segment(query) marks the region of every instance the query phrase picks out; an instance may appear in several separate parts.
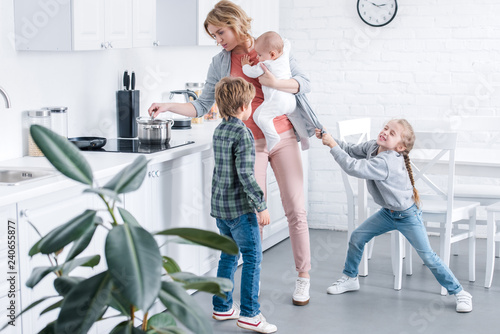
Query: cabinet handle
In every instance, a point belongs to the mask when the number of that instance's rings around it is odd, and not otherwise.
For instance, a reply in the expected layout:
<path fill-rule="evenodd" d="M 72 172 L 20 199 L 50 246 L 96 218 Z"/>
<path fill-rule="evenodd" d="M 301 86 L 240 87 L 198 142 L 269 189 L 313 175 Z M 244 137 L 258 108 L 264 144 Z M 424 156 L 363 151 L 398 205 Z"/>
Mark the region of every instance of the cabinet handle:
<path fill-rule="evenodd" d="M 151 178 L 159 177 L 160 175 L 160 171 L 158 170 L 153 170 L 155 171 L 150 171 L 148 172 L 148 176 Z"/>
<path fill-rule="evenodd" d="M 107 43 L 102 42 L 101 44 L 101 48 L 103 49 L 107 49 Z"/>
<path fill-rule="evenodd" d="M 160 45 L 159 41 L 154 41 L 153 44 L 153 46 L 158 47 Z"/>
<path fill-rule="evenodd" d="M 20 211 L 20 216 L 23 217 L 29 218 L 29 214 L 28 216 L 29 210 L 27 209 L 23 210 Z"/>
<path fill-rule="evenodd" d="M 113 43 L 109 42 L 107 43 L 109 48 L 113 48 L 112 44 Z"/>

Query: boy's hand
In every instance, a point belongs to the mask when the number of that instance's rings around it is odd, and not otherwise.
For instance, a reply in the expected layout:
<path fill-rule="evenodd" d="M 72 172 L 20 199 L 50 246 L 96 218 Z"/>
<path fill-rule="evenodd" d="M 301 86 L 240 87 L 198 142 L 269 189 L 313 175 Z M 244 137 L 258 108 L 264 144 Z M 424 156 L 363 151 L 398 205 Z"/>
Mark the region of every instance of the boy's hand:
<path fill-rule="evenodd" d="M 250 57 L 248 55 L 244 55 L 241 60 L 241 62 L 242 66 L 246 65 L 250 65 L 250 66 L 254 63 L 250 61 Z"/>
<path fill-rule="evenodd" d="M 270 222 L 270 216 L 268 211 L 267 209 L 257 213 L 257 216 L 259 225 L 264 226 L 269 224 Z"/>
<path fill-rule="evenodd" d="M 322 139 L 323 146 L 324 145 L 328 146 L 331 148 L 332 148 L 338 145 L 331 135 L 325 132 L 321 132 L 323 131 L 319 129 L 315 129 L 315 134 L 318 139 Z"/>

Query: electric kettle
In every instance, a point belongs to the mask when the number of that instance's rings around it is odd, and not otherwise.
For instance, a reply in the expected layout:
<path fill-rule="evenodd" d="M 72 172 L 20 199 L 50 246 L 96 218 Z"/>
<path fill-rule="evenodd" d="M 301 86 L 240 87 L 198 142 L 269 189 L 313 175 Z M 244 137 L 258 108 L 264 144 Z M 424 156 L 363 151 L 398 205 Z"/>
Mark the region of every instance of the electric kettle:
<path fill-rule="evenodd" d="M 191 127 L 191 118 L 178 115 L 174 115 L 176 116 L 172 116 L 174 123 L 172 127 L 172 129 L 190 129 Z M 187 89 L 184 90 L 178 90 L 170 91 L 170 95 L 169 100 L 173 100 L 175 95 L 183 95 L 186 103 L 197 99 L 197 97 L 198 97 L 194 91 Z"/>

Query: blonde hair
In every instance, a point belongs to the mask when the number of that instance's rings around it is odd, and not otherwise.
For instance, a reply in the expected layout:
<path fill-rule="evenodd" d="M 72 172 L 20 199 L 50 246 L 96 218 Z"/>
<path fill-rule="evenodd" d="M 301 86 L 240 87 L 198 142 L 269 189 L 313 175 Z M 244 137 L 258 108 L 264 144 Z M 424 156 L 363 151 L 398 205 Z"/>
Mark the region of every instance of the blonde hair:
<path fill-rule="evenodd" d="M 284 44 L 283 40 L 279 34 L 273 31 L 269 31 L 264 33 L 256 39 L 256 45 L 257 43 L 263 46 L 268 52 L 275 51 L 276 51 L 280 54 L 283 52 Z"/>
<path fill-rule="evenodd" d="M 405 119 L 395 119 L 391 120 L 399 124 L 403 127 L 403 131 L 401 134 L 402 143 L 405 147 L 405 149 L 402 153 L 404 158 L 405 164 L 411 183 L 413 187 L 413 199 L 418 208 L 420 204 L 420 199 L 419 194 L 416 188 L 413 174 L 411 166 L 411 162 L 409 157 L 409 153 L 412 149 L 414 145 L 416 137 L 413 128 L 409 122 Z"/>
<path fill-rule="evenodd" d="M 255 87 L 244 79 L 239 77 L 224 77 L 215 85 L 215 98 L 220 114 L 227 120 L 229 117 L 238 115 L 238 108 L 245 106 L 248 106 L 255 96 Z"/>
<path fill-rule="evenodd" d="M 240 41 L 253 40 L 250 32 L 251 30 L 251 22 L 252 20 L 241 7 L 230 1 L 226 0 L 223 0 L 218 2 L 208 14 L 204 22 L 205 31 L 214 39 L 216 39 L 208 29 L 208 25 L 210 24 L 216 27 L 227 27 L 233 30 L 235 34 Z"/>

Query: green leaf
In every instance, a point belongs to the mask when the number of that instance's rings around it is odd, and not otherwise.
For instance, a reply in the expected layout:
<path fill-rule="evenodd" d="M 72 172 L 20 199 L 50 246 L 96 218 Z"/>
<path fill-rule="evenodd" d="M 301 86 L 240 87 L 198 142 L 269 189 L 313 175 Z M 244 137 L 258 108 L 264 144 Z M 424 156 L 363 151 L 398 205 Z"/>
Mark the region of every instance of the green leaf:
<path fill-rule="evenodd" d="M 31 125 L 30 132 L 34 141 L 49 161 L 56 169 L 69 178 L 88 185 L 92 185 L 93 181 L 93 174 L 90 166 L 77 147 L 70 142 L 64 137 L 57 134 L 49 129 L 39 125 Z"/>
<path fill-rule="evenodd" d="M 50 273 L 60 269 L 60 266 L 53 266 L 49 267 L 37 267 L 33 268 L 33 269 L 30 276 L 26 282 L 26 286 L 30 288 L 32 288 L 38 284 L 44 277 Z"/>
<path fill-rule="evenodd" d="M 56 322 L 56 333 L 85 334 L 100 317 L 109 300 L 112 285 L 110 276 L 108 272 L 104 272 L 83 281 L 74 287 L 64 299 L 59 316 Z"/>
<path fill-rule="evenodd" d="M 40 252 L 40 250 L 39 246 L 42 240 L 41 238 L 38 242 L 33 245 L 28 254 L 31 257 Z"/>
<path fill-rule="evenodd" d="M 86 279 L 82 277 L 70 276 L 72 277 L 66 276 L 62 276 L 55 279 L 53 284 L 56 291 L 62 296 L 67 296 L 67 295 L 71 290 L 73 288 L 79 284 L 81 282 L 85 280 Z"/>
<path fill-rule="evenodd" d="M 68 275 L 71 271 L 80 266 L 90 267 L 94 267 L 99 264 L 100 260 L 100 255 L 93 255 L 95 256 L 90 256 L 79 258 L 74 259 L 66 262 L 61 266 L 61 268 L 63 275 Z"/>
<path fill-rule="evenodd" d="M 119 194 L 130 192 L 137 190 L 141 185 L 146 175 L 147 171 L 147 167 L 148 161 L 144 156 L 139 156 L 136 160 L 126 167 L 107 183 L 103 188 L 112 190 Z"/>
<path fill-rule="evenodd" d="M 117 325 L 110 333 L 111 334 L 145 334 L 146 332 L 134 327 L 132 322 L 130 321 L 126 321 Z"/>
<path fill-rule="evenodd" d="M 239 251 L 238 247 L 234 241 L 230 238 L 211 231 L 209 231 L 193 228 L 174 228 L 154 233 L 157 235 L 175 235 L 196 243 L 200 245 L 215 249 L 220 250 L 225 253 L 232 255 L 237 255 Z"/>
<path fill-rule="evenodd" d="M 175 281 L 183 283 L 186 290 L 193 289 L 218 295 L 222 298 L 226 298 L 225 292 L 231 291 L 233 287 L 232 281 L 226 278 L 214 277 L 198 276 L 194 274 L 186 272 L 179 272 L 170 275 Z"/>
<path fill-rule="evenodd" d="M 176 327 L 171 326 L 169 327 L 164 327 L 160 328 L 154 327 L 154 329 L 149 330 L 148 329 L 147 334 L 184 334 L 186 333 L 182 330 Z"/>
<path fill-rule="evenodd" d="M 45 327 L 45 328 L 41 330 L 38 334 L 55 334 L 55 321 L 54 321 L 50 323 Z"/>
<path fill-rule="evenodd" d="M 191 296 L 185 291 L 180 283 L 174 282 L 162 282 L 162 287 L 159 294 L 159 297 L 161 301 L 173 315 L 189 329 L 194 333 L 201 334 L 212 334 L 212 327 L 205 313 Z"/>
<path fill-rule="evenodd" d="M 44 254 L 49 254 L 60 250 L 73 241 L 79 238 L 88 231 L 89 227 L 93 225 L 96 215 L 96 211 L 92 210 L 86 210 L 85 212 L 74 218 L 67 223 L 56 228 L 43 237 L 39 244 L 39 251 Z"/>
<path fill-rule="evenodd" d="M 89 188 L 82 191 L 85 193 L 93 193 L 107 197 L 111 199 L 120 203 L 121 203 L 121 198 L 120 200 L 119 194 L 114 191 L 110 189 L 100 188 Z"/>
<path fill-rule="evenodd" d="M 124 208 L 118 207 L 118 210 L 124 222 L 127 224 L 139 227 L 141 226 L 132 214 Z"/>
<path fill-rule="evenodd" d="M 158 313 L 160 314 L 153 315 L 148 321 L 148 330 L 151 329 L 156 328 L 156 329 L 168 327 L 174 327 L 176 326 L 176 322 L 174 317 L 170 314 L 166 313 Z"/>
<path fill-rule="evenodd" d="M 166 256 L 162 256 L 163 262 L 163 268 L 165 269 L 167 273 L 171 274 L 176 273 L 181 271 L 181 269 L 179 265 L 177 264 L 175 260 L 171 258 Z"/>
<path fill-rule="evenodd" d="M 131 305 L 129 301 L 124 298 L 117 289 L 113 285 L 111 296 L 109 303 L 109 306 L 120 312 L 122 314 L 128 316 L 130 316 L 130 309 Z"/>
<path fill-rule="evenodd" d="M 51 305 L 45 309 L 40 313 L 40 316 L 51 311 L 60 307 L 63 301 L 63 299 L 62 299 L 57 302 Z"/>
<path fill-rule="evenodd" d="M 97 228 L 96 224 L 89 226 L 89 228 L 83 234 L 80 238 L 76 239 L 66 258 L 66 262 L 67 261 L 71 260 L 80 254 L 87 248 L 90 243 Z"/>
<path fill-rule="evenodd" d="M 125 224 L 113 227 L 106 238 L 105 251 L 108 268 L 113 280 L 114 285 L 128 301 L 143 311 L 147 311 L 156 299 L 160 289 L 161 277 L 162 260 L 157 243 L 150 233 L 140 227 Z"/>

